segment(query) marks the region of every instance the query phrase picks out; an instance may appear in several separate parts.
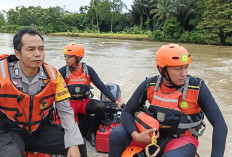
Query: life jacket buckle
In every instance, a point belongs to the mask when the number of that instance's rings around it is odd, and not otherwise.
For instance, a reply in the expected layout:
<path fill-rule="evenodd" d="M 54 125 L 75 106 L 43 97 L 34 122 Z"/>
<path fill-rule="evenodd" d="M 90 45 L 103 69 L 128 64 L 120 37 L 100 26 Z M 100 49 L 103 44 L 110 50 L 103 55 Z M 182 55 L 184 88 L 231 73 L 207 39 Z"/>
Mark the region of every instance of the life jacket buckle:
<path fill-rule="evenodd" d="M 24 114 L 22 113 L 16 113 L 15 115 L 16 117 L 20 117 Z"/>
<path fill-rule="evenodd" d="M 24 97 L 23 93 L 22 95 L 21 93 L 17 98 L 17 102 L 19 103 Z"/>
<path fill-rule="evenodd" d="M 27 121 L 29 122 L 25 122 L 25 126 L 27 127 L 31 126 L 35 124 L 34 121 Z"/>
<path fill-rule="evenodd" d="M 44 113 L 45 112 L 41 112 L 41 114 L 40 114 L 42 118 L 43 119 L 47 118 L 46 117 Z"/>
<path fill-rule="evenodd" d="M 16 117 L 20 117 L 24 114 L 23 113 L 19 113 L 19 111 L 17 111 L 17 112 L 13 117 L 18 123 L 18 118 Z"/>

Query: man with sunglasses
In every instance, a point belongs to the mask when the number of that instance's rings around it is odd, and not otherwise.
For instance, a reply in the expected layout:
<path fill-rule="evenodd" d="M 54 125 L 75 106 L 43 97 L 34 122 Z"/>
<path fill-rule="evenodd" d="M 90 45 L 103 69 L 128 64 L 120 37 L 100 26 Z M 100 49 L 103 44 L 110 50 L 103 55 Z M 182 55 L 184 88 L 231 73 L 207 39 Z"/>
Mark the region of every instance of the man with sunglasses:
<path fill-rule="evenodd" d="M 64 78 L 68 88 L 71 95 L 71 99 L 70 104 L 73 108 L 74 112 L 78 114 L 79 125 L 82 135 L 87 138 L 90 142 L 92 146 L 95 146 L 96 134 L 100 124 L 104 117 L 105 108 L 104 104 L 100 100 L 92 99 L 91 95 L 90 86 L 91 81 L 107 98 L 108 98 L 113 102 L 121 109 L 122 103 L 116 99 L 109 89 L 105 85 L 98 76 L 94 69 L 82 62 L 80 62 L 84 56 L 84 49 L 82 45 L 76 43 L 72 43 L 65 46 L 63 52 L 65 59 L 67 65 L 59 69 L 60 72 L 63 77 Z M 90 119 L 90 115 L 94 114 L 93 119 Z"/>

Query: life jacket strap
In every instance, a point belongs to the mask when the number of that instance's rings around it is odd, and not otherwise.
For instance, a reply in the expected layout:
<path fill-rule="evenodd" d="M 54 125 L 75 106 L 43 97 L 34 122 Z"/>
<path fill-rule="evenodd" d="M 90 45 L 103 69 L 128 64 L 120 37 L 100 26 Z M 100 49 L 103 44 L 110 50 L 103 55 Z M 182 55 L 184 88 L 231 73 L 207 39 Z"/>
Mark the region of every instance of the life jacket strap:
<path fill-rule="evenodd" d="M 32 126 L 40 123 L 42 120 L 38 120 L 40 121 L 35 121 L 21 122 L 16 122 L 20 125 L 22 125 L 26 127 Z"/>
<path fill-rule="evenodd" d="M 183 99 L 185 99 L 187 92 L 190 78 L 191 77 L 187 76 L 185 81 L 184 88 L 182 96 Z"/>
<path fill-rule="evenodd" d="M 207 127 L 203 127 L 203 129 L 199 132 L 198 130 L 198 132 L 190 128 L 187 130 L 189 131 L 194 135 L 198 137 L 203 135 L 206 128 Z"/>
<path fill-rule="evenodd" d="M 191 119 L 191 123 L 179 123 L 178 128 L 181 129 L 188 129 L 188 131 L 189 131 L 194 135 L 198 137 L 203 135 L 204 132 L 206 128 L 206 125 L 203 119 L 195 122 L 194 123 Z M 197 131 L 192 128 L 196 128 L 194 127 L 198 126 L 201 125 L 202 127 L 201 131 Z M 189 115 L 188 117 L 190 117 Z"/>
<path fill-rule="evenodd" d="M 89 76 L 88 69 L 86 63 L 82 63 L 83 69 L 83 73 L 85 73 L 88 78 Z"/>
<path fill-rule="evenodd" d="M 200 125 L 202 120 L 200 120 L 200 121 L 188 123 L 179 123 L 178 128 L 182 129 L 186 129 L 195 127 L 199 125 Z"/>
<path fill-rule="evenodd" d="M 0 109 L 10 111 L 20 112 L 19 111 L 17 108 L 11 108 L 0 106 Z"/>
<path fill-rule="evenodd" d="M 4 60 L 1 60 L 0 63 L 2 74 L 2 78 L 5 79 L 6 77 L 5 67 L 4 64 Z"/>
<path fill-rule="evenodd" d="M 157 91 L 160 85 L 162 76 L 160 74 L 157 79 L 156 84 L 154 90 Z"/>
<path fill-rule="evenodd" d="M 66 66 L 66 78 L 70 79 L 69 78 L 70 73 L 71 74 L 69 67 L 70 66 Z"/>
<path fill-rule="evenodd" d="M 154 98 L 161 101 L 165 102 L 169 102 L 178 103 L 178 99 L 166 99 L 159 97 L 156 95 L 154 95 L 153 98 Z"/>
<path fill-rule="evenodd" d="M 51 66 L 49 65 L 47 65 L 49 70 L 50 70 L 51 74 L 53 79 L 56 79 L 56 76 Z"/>

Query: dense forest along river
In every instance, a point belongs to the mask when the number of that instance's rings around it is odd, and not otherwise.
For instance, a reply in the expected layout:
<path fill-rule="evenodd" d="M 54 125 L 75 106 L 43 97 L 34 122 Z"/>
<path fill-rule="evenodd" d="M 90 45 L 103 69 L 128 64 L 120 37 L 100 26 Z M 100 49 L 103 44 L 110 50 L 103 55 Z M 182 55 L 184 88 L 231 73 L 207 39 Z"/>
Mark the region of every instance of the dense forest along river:
<path fill-rule="evenodd" d="M 139 84 L 147 77 L 150 77 L 158 74 L 155 62 L 155 51 L 164 43 L 141 41 L 119 40 L 92 38 L 65 37 L 61 36 L 59 37 L 55 36 L 44 36 L 45 40 L 46 62 L 58 68 L 66 64 L 65 63 L 62 51 L 66 44 L 74 42 L 82 44 L 85 49 L 85 56 L 83 61 L 94 68 L 104 83 L 112 83 L 120 85 L 122 96 L 122 101 L 126 103 Z M 217 46 L 186 44 L 181 44 L 188 49 L 192 56 L 193 61 L 189 68 L 189 74 L 204 79 L 220 108 L 223 114 L 229 129 L 226 146 L 225 157 L 232 157 L 232 78 L 232 47 Z M 210 157 L 211 147 L 212 128 L 209 122 L 206 119 L 207 127 L 203 137 L 200 137 L 200 145 L 198 151 L 201 157 Z M 0 35 L 0 54 L 6 53 L 11 55 L 13 52 L 12 39 L 14 34 L 2 33 Z M 95 86 L 93 92 L 99 98 L 100 93 Z"/>

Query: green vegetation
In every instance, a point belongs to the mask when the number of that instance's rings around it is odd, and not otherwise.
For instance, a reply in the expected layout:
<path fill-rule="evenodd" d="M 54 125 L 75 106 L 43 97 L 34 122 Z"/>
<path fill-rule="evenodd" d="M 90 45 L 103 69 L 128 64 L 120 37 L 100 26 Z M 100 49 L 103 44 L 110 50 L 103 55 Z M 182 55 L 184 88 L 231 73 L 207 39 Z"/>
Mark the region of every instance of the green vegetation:
<path fill-rule="evenodd" d="M 21 28 L 26 26 L 30 26 L 34 27 L 44 34 L 77 36 L 109 38 L 147 40 L 195 43 L 199 43 L 219 45 L 232 45 L 232 0 L 147 0 L 134 0 L 133 2 L 132 9 L 125 13 L 122 12 L 123 8 L 126 8 L 125 4 L 120 0 L 92 0 L 88 6 L 81 6 L 75 13 L 67 11 L 60 7 L 56 7 L 44 8 L 31 6 L 27 8 L 23 6 L 16 7 L 6 11 L 0 11 L 0 32 L 15 32 Z"/>

